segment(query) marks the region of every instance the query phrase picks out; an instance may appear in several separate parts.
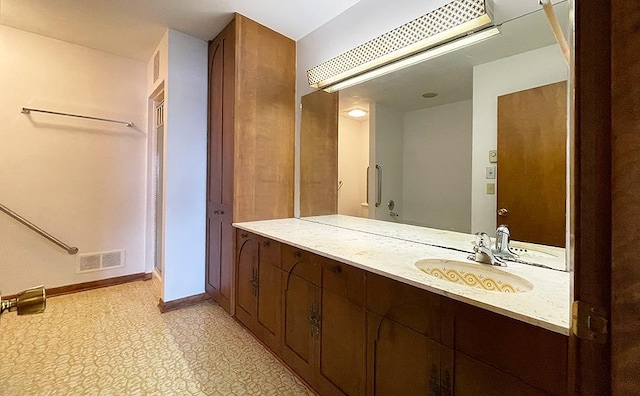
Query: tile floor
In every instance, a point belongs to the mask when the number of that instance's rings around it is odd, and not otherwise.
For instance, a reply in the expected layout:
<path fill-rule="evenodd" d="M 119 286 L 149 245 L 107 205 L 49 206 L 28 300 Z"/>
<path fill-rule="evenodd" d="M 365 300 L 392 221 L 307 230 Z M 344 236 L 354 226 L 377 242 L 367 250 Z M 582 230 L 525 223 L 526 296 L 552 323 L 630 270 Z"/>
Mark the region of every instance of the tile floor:
<path fill-rule="evenodd" d="M 176 311 L 160 314 L 157 307 L 158 295 L 152 281 L 142 281 L 48 299 L 45 314 L 18 317 L 14 313 L 4 314 L 0 320 L 0 396 L 39 395 L 307 395 L 313 394 L 285 368 L 243 328 L 214 303 L 206 302 Z"/>

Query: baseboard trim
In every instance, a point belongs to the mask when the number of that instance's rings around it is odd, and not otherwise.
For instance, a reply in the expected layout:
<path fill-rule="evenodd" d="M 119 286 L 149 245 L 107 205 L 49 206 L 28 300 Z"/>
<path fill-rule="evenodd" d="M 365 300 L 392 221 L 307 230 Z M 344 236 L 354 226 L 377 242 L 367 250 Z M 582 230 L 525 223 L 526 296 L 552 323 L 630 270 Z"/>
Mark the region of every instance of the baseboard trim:
<path fill-rule="evenodd" d="M 52 297 L 86 291 L 101 288 L 123 284 L 138 281 L 147 281 L 152 279 L 152 273 L 137 273 L 139 274 L 134 274 L 111 278 L 75 284 L 51 288 L 46 288 L 45 291 L 47 298 Z M 6 300 L 11 299 L 16 297 L 16 295 L 11 295 L 1 297 Z"/>
<path fill-rule="evenodd" d="M 165 302 L 161 299 L 159 299 L 158 307 L 161 313 L 165 313 L 166 312 L 183 308 L 211 299 L 210 295 L 206 293 L 202 293 L 200 294 L 191 296 L 167 302 Z"/>

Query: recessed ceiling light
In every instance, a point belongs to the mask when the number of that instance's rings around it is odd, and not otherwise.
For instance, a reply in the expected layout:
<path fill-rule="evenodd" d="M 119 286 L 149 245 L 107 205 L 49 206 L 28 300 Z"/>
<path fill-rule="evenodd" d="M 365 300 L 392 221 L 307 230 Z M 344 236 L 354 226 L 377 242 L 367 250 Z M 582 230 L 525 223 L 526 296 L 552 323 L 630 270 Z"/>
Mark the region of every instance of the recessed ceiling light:
<path fill-rule="evenodd" d="M 362 109 L 357 108 L 349 111 L 346 113 L 351 117 L 358 118 L 363 117 L 367 115 L 367 113 L 366 111 Z"/>
<path fill-rule="evenodd" d="M 424 93 L 422 96 L 422 97 L 427 98 L 433 98 L 439 95 L 437 94 L 439 93 L 433 92 L 427 92 L 429 93 Z"/>

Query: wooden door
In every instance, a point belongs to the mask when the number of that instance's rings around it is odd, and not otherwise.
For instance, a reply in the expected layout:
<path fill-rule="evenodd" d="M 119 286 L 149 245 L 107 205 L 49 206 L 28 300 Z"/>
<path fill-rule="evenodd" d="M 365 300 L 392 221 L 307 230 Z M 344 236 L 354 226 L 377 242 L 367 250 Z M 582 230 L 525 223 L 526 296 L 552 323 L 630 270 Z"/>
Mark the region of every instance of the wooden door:
<path fill-rule="evenodd" d="M 338 185 L 338 92 L 330 94 L 323 91 L 317 91 L 302 97 L 302 104 L 300 144 L 300 216 L 310 216 L 332 214 L 337 214 L 338 195 L 337 191 Z"/>
<path fill-rule="evenodd" d="M 215 301 L 229 313 L 231 309 L 234 259 L 234 231 L 232 226 L 233 192 L 233 138 L 234 128 L 233 124 L 235 63 L 235 23 L 231 22 L 209 45 L 209 96 L 208 155 L 207 214 L 207 244 L 206 291 L 211 294 Z"/>
<path fill-rule="evenodd" d="M 566 173 L 567 107 L 566 103 L 567 91 L 566 82 L 560 82 L 498 97 L 498 135 L 497 140 L 498 154 L 497 177 L 498 192 L 497 199 L 498 214 L 497 223 L 509 225 L 512 239 L 561 247 L 565 246 Z"/>

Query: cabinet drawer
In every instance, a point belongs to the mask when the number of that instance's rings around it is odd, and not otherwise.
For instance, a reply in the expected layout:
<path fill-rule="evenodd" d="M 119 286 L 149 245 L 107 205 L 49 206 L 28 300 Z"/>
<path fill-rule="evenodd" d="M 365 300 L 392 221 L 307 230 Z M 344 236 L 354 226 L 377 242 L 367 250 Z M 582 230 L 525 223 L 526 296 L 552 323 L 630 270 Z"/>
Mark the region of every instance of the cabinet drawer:
<path fill-rule="evenodd" d="M 321 282 L 321 266 L 318 260 L 319 256 L 309 252 L 287 245 L 282 244 L 281 249 L 281 262 L 282 268 L 285 272 L 293 274 L 303 279 L 308 281 L 317 286 L 320 286 Z"/>
<path fill-rule="evenodd" d="M 378 275 L 367 272 L 366 277 L 365 305 L 366 309 L 379 315 L 395 321 L 435 340 L 439 341 L 441 332 L 441 297 L 418 288 Z"/>
<path fill-rule="evenodd" d="M 364 271 L 349 265 L 325 258 L 319 258 L 322 269 L 322 288 L 330 291 L 338 295 L 347 299 L 353 303 L 362 306 L 364 298 Z"/>

